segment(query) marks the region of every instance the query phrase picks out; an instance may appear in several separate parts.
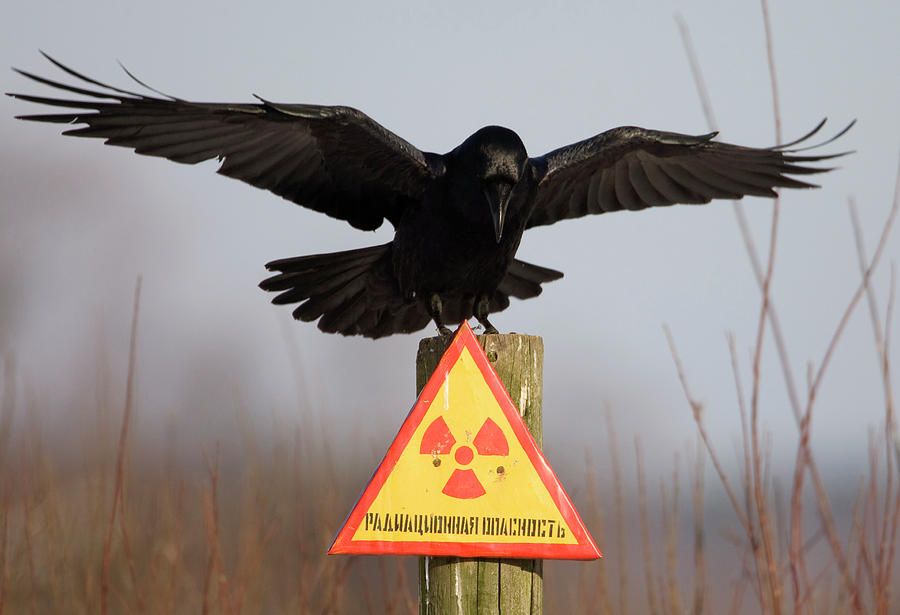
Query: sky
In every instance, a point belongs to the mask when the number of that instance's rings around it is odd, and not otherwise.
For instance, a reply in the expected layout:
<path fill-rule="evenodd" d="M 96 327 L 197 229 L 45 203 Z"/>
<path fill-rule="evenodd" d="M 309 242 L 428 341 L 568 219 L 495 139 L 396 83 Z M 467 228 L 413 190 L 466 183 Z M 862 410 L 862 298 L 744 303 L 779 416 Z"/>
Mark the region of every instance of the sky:
<path fill-rule="evenodd" d="M 256 287 L 271 259 L 376 245 L 391 239 L 390 225 L 369 234 L 215 173 L 215 163 L 188 166 L 139 156 L 95 141 L 61 138 L 57 127 L 15 121 L 13 115 L 42 111 L 37 106 L 3 97 L 0 119 L 0 352 L 15 359 L 22 384 L 54 414 L 72 412 L 72 400 L 104 378 L 123 388 L 134 279 L 143 276 L 138 362 L 138 407 L 147 426 L 159 418 L 200 421 L 213 432 L 243 403 L 261 418 L 292 416 L 306 403 L 341 446 L 384 450 L 414 400 L 414 360 L 418 339 L 435 331 L 374 341 L 323 334 L 311 324 L 298 322 Z M 255 93 L 271 101 L 353 105 L 424 151 L 448 152 L 482 125 L 500 124 L 516 130 L 534 156 L 623 124 L 696 134 L 708 130 L 674 16 L 688 23 L 723 141 L 765 147 L 776 141 L 761 5 L 698 1 L 598 2 L 311 3 L 179 2 L 33 2 L 7 5 L 0 30 L 1 64 L 60 78 L 38 49 L 99 80 L 133 88 L 117 61 L 155 88 L 191 100 L 245 102 Z M 748 391 L 761 299 L 730 203 L 615 213 L 535 229 L 525 234 L 518 257 L 566 273 L 537 299 L 517 302 L 491 320 L 501 330 L 543 335 L 545 350 L 545 448 L 549 458 L 606 457 L 606 411 L 612 415 L 624 451 L 638 434 L 652 463 L 663 468 L 696 434 L 662 329 L 668 324 L 714 440 L 727 452 L 740 428 L 726 332 L 734 334 L 745 395 Z M 770 9 L 784 139 L 799 137 L 827 115 L 826 136 L 856 118 L 859 123 L 828 151 L 856 150 L 821 180 L 822 190 L 784 193 L 772 289 L 798 388 L 805 391 L 808 362 L 817 367 L 860 278 L 847 203 L 854 198 L 870 255 L 889 211 L 900 152 L 900 2 L 772 1 Z M 863 303 L 855 310 L 823 382 L 814 417 L 814 443 L 836 481 L 865 471 L 865 439 L 883 415 L 883 392 L 868 310 Z M 775 459 L 791 459 L 796 431 L 771 338 L 767 333 L 762 356 L 760 400 L 762 424 L 771 432 Z M 772 201 L 748 197 L 744 205 L 759 251 L 768 252 Z M 896 231 L 872 282 L 883 318 L 889 295 L 890 265 L 900 253 Z M 8 70 L 1 70 L 0 91 L 47 94 L 47 90 Z"/>

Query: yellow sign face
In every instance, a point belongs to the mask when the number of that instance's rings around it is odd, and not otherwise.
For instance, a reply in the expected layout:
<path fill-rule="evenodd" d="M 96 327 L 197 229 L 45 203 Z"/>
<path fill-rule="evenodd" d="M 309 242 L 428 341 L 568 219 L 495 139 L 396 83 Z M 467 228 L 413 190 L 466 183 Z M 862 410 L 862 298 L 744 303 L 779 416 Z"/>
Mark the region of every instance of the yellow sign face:
<path fill-rule="evenodd" d="M 463 324 L 422 393 L 376 473 L 333 544 L 330 553 L 397 553 L 443 555 L 592 559 L 601 556 L 552 471 L 541 454 L 467 324 Z"/>
<path fill-rule="evenodd" d="M 528 542 L 572 544 L 576 541 L 503 414 L 468 350 L 464 348 L 458 360 L 446 376 L 443 384 L 366 514 L 364 521 L 353 540 L 382 540 L 388 536 L 411 541 L 446 541 L 477 542 L 489 538 L 497 542 Z"/>

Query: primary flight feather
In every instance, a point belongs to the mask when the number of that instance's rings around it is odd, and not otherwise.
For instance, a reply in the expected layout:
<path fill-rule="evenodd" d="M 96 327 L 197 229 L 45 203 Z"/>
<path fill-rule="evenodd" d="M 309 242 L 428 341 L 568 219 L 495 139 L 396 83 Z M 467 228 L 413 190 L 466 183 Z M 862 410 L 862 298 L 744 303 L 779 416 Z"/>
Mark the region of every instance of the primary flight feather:
<path fill-rule="evenodd" d="M 475 316 L 488 333 L 496 333 L 487 316 L 509 306 L 509 297 L 528 299 L 541 293 L 541 284 L 562 277 L 563 273 L 514 259 L 525 229 L 583 215 L 685 203 L 706 203 L 715 198 L 737 199 L 747 195 L 774 197 L 776 187 L 809 188 L 818 186 L 798 178 L 831 170 L 813 164 L 845 154 L 805 155 L 796 146 L 818 133 L 824 123 L 793 143 L 767 148 L 751 148 L 714 141 L 715 133 L 695 136 L 623 126 L 531 159 L 515 132 L 498 126 L 483 127 L 446 155 L 424 152 L 351 107 L 276 103 L 261 99 L 255 104 L 196 103 L 163 94 L 145 95 L 107 85 L 77 72 L 46 56 L 57 68 L 99 90 L 73 86 L 19 70 L 19 74 L 45 85 L 80 96 L 78 100 L 10 93 L 14 98 L 65 109 L 63 113 L 18 116 L 22 119 L 74 125 L 62 134 L 104 139 L 107 144 L 128 147 L 138 153 L 190 164 L 215 158 L 221 162 L 218 172 L 270 191 L 293 202 L 347 222 L 361 230 L 375 230 L 386 220 L 396 229 L 392 243 L 336 253 L 288 258 L 267 263 L 268 270 L 278 272 L 259 285 L 276 293 L 274 304 L 300 304 L 293 312 L 295 319 L 318 322 L 320 330 L 375 338 L 420 330 L 433 320 L 442 334 L 450 333 L 445 323 L 454 324 Z M 848 131 L 852 123 L 822 145 Z"/>

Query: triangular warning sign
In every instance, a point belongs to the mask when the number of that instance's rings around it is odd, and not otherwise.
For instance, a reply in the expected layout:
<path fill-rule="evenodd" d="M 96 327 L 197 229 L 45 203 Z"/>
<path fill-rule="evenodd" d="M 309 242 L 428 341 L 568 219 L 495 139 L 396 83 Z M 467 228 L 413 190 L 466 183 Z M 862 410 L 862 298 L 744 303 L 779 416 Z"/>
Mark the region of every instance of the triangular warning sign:
<path fill-rule="evenodd" d="M 446 555 L 491 557 L 593 559 L 601 556 L 560 483 L 534 441 L 468 324 L 464 322 L 417 400 L 382 461 L 332 545 L 328 553 Z"/>

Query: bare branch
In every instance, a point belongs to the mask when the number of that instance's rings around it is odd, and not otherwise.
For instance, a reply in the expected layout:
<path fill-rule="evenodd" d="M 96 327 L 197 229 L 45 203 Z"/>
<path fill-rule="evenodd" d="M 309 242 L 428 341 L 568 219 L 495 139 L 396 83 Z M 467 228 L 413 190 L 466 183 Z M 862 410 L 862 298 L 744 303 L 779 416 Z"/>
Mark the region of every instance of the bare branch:
<path fill-rule="evenodd" d="M 125 402 L 117 456 L 113 500 L 108 529 L 103 551 L 103 557 L 101 569 L 101 615 L 106 615 L 108 611 L 108 605 L 111 559 L 111 548 L 115 525 L 116 515 L 120 503 L 123 481 L 123 467 L 132 405 L 134 373 L 136 358 L 136 349 L 137 333 L 142 277 L 138 276 L 135 288 L 133 314 L 131 331 Z"/>

